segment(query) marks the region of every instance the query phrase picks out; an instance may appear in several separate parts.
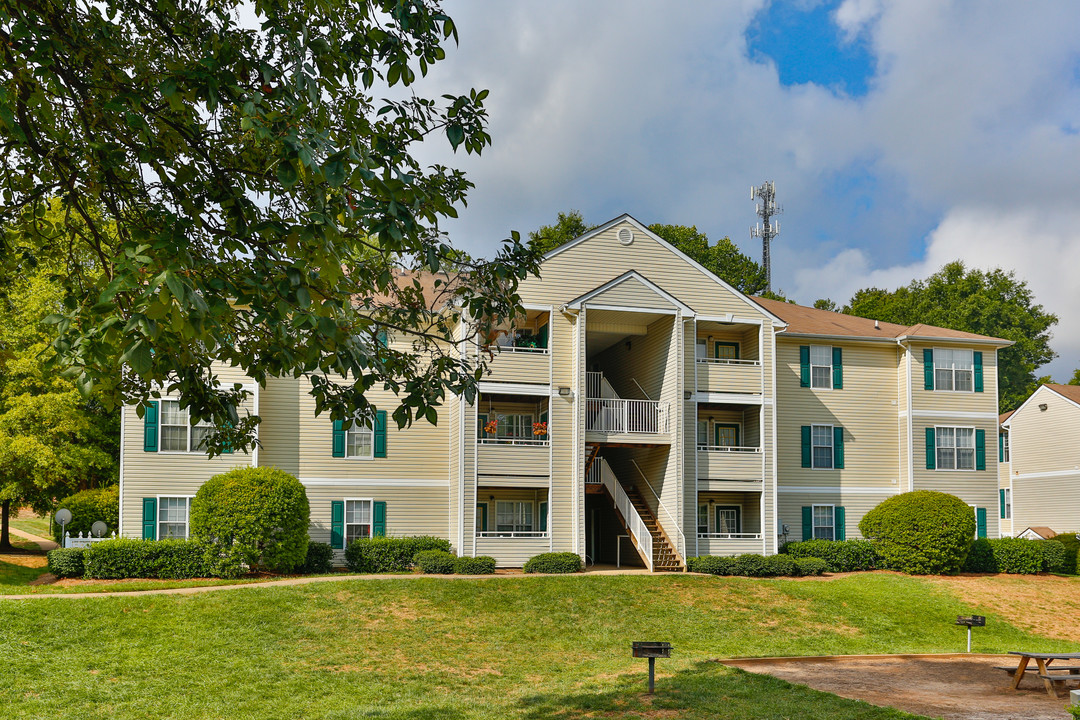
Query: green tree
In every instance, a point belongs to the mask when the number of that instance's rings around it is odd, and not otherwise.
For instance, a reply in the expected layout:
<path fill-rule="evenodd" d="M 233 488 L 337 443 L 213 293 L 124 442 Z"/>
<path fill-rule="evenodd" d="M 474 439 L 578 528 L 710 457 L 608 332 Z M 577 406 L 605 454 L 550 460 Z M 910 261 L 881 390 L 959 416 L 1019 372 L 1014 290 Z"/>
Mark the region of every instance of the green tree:
<path fill-rule="evenodd" d="M 1080 368 L 1074 370 L 1073 374 L 1066 384 L 1073 385 L 1080 385 Z"/>
<path fill-rule="evenodd" d="M 813 307 L 817 309 L 825 310 L 835 312 L 839 312 L 840 309 L 836 302 L 827 298 L 820 298 L 814 302 Z"/>
<path fill-rule="evenodd" d="M 558 212 L 556 224 L 550 225 L 543 225 L 536 230 L 528 233 L 531 244 L 539 254 L 544 254 L 586 233 L 595 227 L 586 223 L 581 212 L 577 210 L 572 209 L 567 212 Z"/>
<path fill-rule="evenodd" d="M 1016 278 L 1015 273 L 998 268 L 988 271 L 968 270 L 961 261 L 953 261 L 925 280 L 914 280 L 907 286 L 891 291 L 875 288 L 859 290 L 843 310 L 847 314 L 905 325 L 922 323 L 1011 340 L 1016 344 L 998 351 L 999 405 L 1002 412 L 1017 408 L 1039 384 L 1034 371 L 1057 356 L 1049 347 L 1051 329 L 1059 319 L 1035 302 L 1027 283 Z"/>
<path fill-rule="evenodd" d="M 425 167 L 412 155 L 416 144 L 441 137 L 455 150 L 479 154 L 489 143 L 484 90 L 422 98 L 407 88 L 445 55 L 445 42 L 457 40 L 457 28 L 435 0 L 314 0 L 304 3 L 179 0 L 162 4 L 109 0 L 102 4 L 7 0 L 0 4 L 0 196 L 0 284 L 38 262 L 35 246 L 63 254 L 63 304 L 50 319 L 55 367 L 70 369 L 84 398 L 96 389 L 108 408 L 131 402 L 141 415 L 147 402 L 167 387 L 198 417 L 217 426 L 208 451 L 252 446 L 258 419 L 236 413 L 248 391 L 218 382 L 212 360 L 239 367 L 260 383 L 268 376 L 307 375 L 317 411 L 338 419 L 373 412 L 364 392 L 385 385 L 400 397 L 393 416 L 399 425 L 436 417 L 435 407 L 451 391 L 472 397 L 483 368 L 463 365 L 454 350 L 454 325 L 465 316 L 476 334 L 520 312 L 518 282 L 536 269 L 536 257 L 514 232 L 490 262 L 453 252 L 438 224 L 464 204 L 471 184 L 460 170 L 440 165 Z M 438 273 L 451 258 L 456 275 L 436 281 L 447 303 L 434 309 L 406 270 Z M 384 329 L 415 342 L 409 352 L 384 346 L 376 340 Z M 390 87 L 403 99 L 378 100 L 376 91 Z M 54 197 L 62 212 L 57 218 L 46 213 Z M 242 27 L 236 17 L 253 12 L 255 21 Z"/>

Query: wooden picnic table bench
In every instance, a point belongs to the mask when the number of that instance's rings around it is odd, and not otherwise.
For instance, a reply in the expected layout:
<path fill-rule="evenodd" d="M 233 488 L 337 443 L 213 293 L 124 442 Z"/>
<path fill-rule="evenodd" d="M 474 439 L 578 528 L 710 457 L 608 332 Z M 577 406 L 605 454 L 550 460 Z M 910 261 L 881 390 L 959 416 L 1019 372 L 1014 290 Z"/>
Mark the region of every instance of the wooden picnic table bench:
<path fill-rule="evenodd" d="M 1018 666 L 1013 672 L 1012 689 L 1016 689 L 1028 670 L 1028 665 L 1031 660 L 1035 660 L 1038 670 L 1037 675 L 1043 682 L 1048 694 L 1053 697 L 1058 698 L 1056 683 L 1072 680 L 1080 680 L 1080 669 L 1073 666 L 1053 666 L 1052 663 L 1057 660 L 1080 660 L 1080 653 L 1032 653 L 1020 651 L 1010 651 L 1009 655 L 1016 655 L 1020 658 Z M 1064 673 L 1051 673 L 1050 669 L 1064 671 Z"/>

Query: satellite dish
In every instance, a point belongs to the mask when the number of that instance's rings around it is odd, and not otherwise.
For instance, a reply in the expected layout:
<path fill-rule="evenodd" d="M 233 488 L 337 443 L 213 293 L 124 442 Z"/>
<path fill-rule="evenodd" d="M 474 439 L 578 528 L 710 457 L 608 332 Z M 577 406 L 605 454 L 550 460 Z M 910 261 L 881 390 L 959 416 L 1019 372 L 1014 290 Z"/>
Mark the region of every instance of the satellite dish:
<path fill-rule="evenodd" d="M 65 508 L 62 508 L 55 513 L 54 520 L 63 527 L 64 526 L 71 522 L 72 516 L 71 512 Z"/>
<path fill-rule="evenodd" d="M 108 531 L 108 527 L 105 522 L 99 520 L 99 521 L 94 522 L 91 528 L 91 532 L 94 536 L 99 538 L 105 536 Z"/>

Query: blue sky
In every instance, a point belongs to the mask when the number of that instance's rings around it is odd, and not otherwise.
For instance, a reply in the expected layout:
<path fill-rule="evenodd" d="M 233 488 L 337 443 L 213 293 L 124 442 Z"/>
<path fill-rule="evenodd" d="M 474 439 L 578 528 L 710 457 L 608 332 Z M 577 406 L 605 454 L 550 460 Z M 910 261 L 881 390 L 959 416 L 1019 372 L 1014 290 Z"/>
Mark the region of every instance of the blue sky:
<path fill-rule="evenodd" d="M 446 8 L 458 25 L 462 42 L 416 89 L 421 95 L 488 87 L 492 146 L 480 157 L 452 156 L 440 146 L 425 150 L 424 159 L 463 168 L 477 185 L 459 219 L 444 226 L 455 243 L 473 252 L 490 253 L 513 228 L 524 233 L 574 207 L 596 224 L 627 211 L 643 221 L 695 225 L 715 239 L 727 235 L 755 258 L 761 247 L 747 236 L 756 218 L 748 187 L 773 179 L 783 210 L 781 235 L 773 247 L 773 283 L 802 304 L 826 296 L 843 303 L 858 287 L 903 285 L 958 257 L 973 266 L 1011 268 L 1030 283 L 1040 303 L 1062 316 L 1053 344 L 1062 357 L 1048 368 L 1057 378 L 1067 378 L 1080 361 L 1080 285 L 1073 277 L 1080 264 L 1080 16 L 1080 4 L 1064 0 L 992 3 L 975 0 L 731 0 L 673 3 L 621 0 L 510 2 L 448 0 Z"/>

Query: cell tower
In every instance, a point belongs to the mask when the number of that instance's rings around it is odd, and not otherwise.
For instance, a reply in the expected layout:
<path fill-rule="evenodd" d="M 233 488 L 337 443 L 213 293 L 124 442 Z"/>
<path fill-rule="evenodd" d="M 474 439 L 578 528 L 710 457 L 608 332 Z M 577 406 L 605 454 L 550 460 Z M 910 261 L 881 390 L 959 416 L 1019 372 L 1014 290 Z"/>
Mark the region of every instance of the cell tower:
<path fill-rule="evenodd" d="M 784 211 L 775 204 L 775 187 L 773 181 L 767 181 L 759 187 L 751 187 L 750 200 L 760 199 L 760 203 L 756 204 L 756 213 L 762 218 L 762 222 L 750 228 L 750 238 L 762 237 L 763 251 L 763 265 L 765 272 L 766 291 L 771 292 L 771 277 L 770 242 L 780 233 L 780 224 L 771 222 L 772 216 L 780 214 Z"/>

